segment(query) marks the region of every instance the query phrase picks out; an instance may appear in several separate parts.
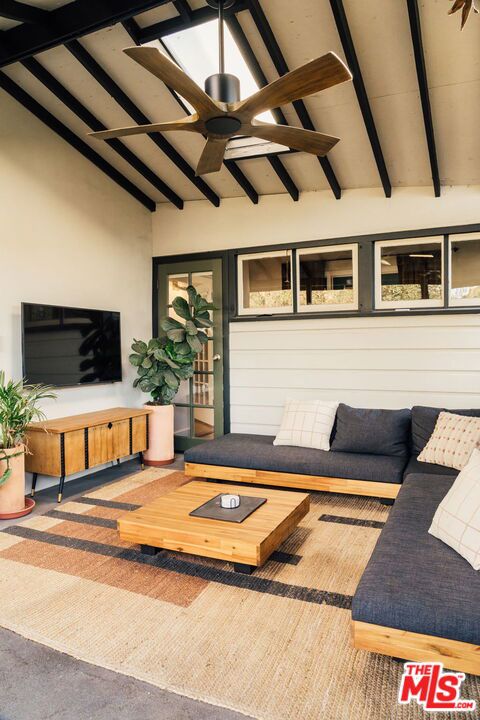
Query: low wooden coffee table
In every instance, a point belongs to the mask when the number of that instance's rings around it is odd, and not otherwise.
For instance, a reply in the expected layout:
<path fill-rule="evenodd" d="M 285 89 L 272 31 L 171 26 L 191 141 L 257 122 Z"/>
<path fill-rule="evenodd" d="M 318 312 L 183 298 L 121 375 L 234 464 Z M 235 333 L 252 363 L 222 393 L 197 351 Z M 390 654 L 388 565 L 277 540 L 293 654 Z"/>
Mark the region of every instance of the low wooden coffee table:
<path fill-rule="evenodd" d="M 148 505 L 126 514 L 118 519 L 118 527 L 120 538 L 125 541 L 140 544 L 142 552 L 152 555 L 163 549 L 229 561 L 233 563 L 235 571 L 249 574 L 257 567 L 261 566 L 268 558 L 292 532 L 309 510 L 309 495 L 297 492 L 192 481 L 157 499 Z M 241 523 L 235 523 L 189 516 L 189 513 L 220 493 L 233 493 L 266 498 L 266 502 Z"/>

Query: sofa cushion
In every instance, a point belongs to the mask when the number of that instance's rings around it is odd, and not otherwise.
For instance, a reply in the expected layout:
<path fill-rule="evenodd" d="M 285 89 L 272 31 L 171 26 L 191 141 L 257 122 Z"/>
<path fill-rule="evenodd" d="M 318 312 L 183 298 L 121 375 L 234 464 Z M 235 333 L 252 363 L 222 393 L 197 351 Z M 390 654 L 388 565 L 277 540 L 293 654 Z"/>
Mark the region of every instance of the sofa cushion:
<path fill-rule="evenodd" d="M 418 461 L 433 463 L 461 470 L 467 465 L 474 449 L 480 447 L 480 418 L 465 416 L 442 411 L 439 415 L 433 434 L 418 457 Z"/>
<path fill-rule="evenodd" d="M 439 415 L 442 410 L 452 413 L 465 416 L 480 417 L 480 409 L 449 410 L 444 408 L 438 408 L 422 406 L 414 406 L 412 409 L 412 453 L 416 456 L 418 456 L 427 443 L 434 430 Z"/>
<path fill-rule="evenodd" d="M 288 446 L 273 446 L 274 437 L 248 434 L 230 434 L 188 449 L 184 457 L 187 462 L 300 474 L 397 483 L 401 483 L 406 458 L 377 455 L 335 452 Z"/>
<path fill-rule="evenodd" d="M 273 444 L 277 446 L 283 445 L 318 449 L 326 451 L 330 450 L 330 438 L 335 420 L 338 405 L 338 401 L 313 400 L 300 400 L 292 399 L 286 401 L 281 424 Z"/>
<path fill-rule="evenodd" d="M 413 455 L 408 462 L 404 472 L 404 478 L 411 474 L 430 474 L 448 476 L 454 478 L 458 475 L 458 470 L 451 468 L 430 463 L 421 462 Z"/>
<path fill-rule="evenodd" d="M 407 477 L 398 496 L 354 596 L 352 607 L 353 620 L 476 644 L 480 644 L 480 574 L 451 548 L 430 535 L 428 531 L 437 507 L 452 485 L 454 478 L 438 475 L 418 474 Z"/>
<path fill-rule="evenodd" d="M 459 474 L 445 497 L 439 505 L 434 516 L 429 532 L 455 550 L 472 565 L 476 571 L 480 571 L 480 450 L 474 449 L 469 461 Z"/>
<path fill-rule="evenodd" d="M 411 413 L 410 409 L 393 410 L 356 408 L 340 403 L 337 410 L 335 433 L 330 450 L 357 453 L 368 453 L 378 455 L 405 456 L 408 452 L 411 422 Z"/>

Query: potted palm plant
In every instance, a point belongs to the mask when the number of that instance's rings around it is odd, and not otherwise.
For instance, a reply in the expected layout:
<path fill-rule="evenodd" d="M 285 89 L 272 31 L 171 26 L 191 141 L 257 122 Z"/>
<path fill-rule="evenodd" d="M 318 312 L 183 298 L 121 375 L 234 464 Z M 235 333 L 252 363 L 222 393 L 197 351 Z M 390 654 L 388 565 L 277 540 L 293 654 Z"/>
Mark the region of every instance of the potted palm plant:
<path fill-rule="evenodd" d="M 26 505 L 25 490 L 25 435 L 28 424 L 36 420 L 42 420 L 45 416 L 38 406 L 40 400 L 56 397 L 51 388 L 43 385 L 29 385 L 22 382 L 6 381 L 4 371 L 0 371 L 0 519 L 19 517 L 29 513 L 33 509 L 34 501 L 29 498 Z"/>
<path fill-rule="evenodd" d="M 208 340 L 205 330 L 213 325 L 209 311 L 214 309 L 213 305 L 200 295 L 192 285 L 187 288 L 188 301 L 179 295 L 173 300 L 172 307 L 176 315 L 185 322 L 169 317 L 162 319 L 160 325 L 163 332 L 162 336 L 148 341 L 134 340 L 130 357 L 130 363 L 137 368 L 138 377 L 134 380 L 134 386 L 151 395 L 151 400 L 145 404 L 151 411 L 149 418 L 149 449 L 144 454 L 144 460 L 147 465 L 161 466 L 174 461 L 174 407 L 172 403 L 182 381 L 188 380 L 194 373 L 194 362 L 197 355 Z"/>

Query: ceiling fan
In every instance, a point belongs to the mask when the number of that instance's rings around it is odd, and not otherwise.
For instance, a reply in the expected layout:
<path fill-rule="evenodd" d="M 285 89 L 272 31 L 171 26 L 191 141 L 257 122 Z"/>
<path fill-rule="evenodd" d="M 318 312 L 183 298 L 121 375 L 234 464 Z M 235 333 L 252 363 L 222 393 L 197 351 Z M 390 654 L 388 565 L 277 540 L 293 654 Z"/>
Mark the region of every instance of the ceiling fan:
<path fill-rule="evenodd" d="M 177 121 L 127 127 L 92 133 L 93 137 L 103 140 L 146 133 L 174 131 L 185 131 L 199 133 L 207 137 L 207 141 L 196 170 L 196 176 L 216 172 L 221 169 L 227 144 L 230 138 L 241 135 L 255 137 L 319 156 L 325 156 L 340 139 L 321 133 L 294 127 L 265 123 L 254 118 L 260 114 L 352 79 L 349 69 L 332 51 L 279 78 L 244 100 L 240 100 L 240 83 L 238 77 L 225 72 L 224 43 L 224 11 L 234 6 L 235 0 L 206 0 L 209 6 L 219 10 L 219 73 L 207 78 L 204 91 L 175 63 L 156 48 L 150 46 L 125 48 L 125 53 L 179 94 L 193 106 L 195 113 Z"/>

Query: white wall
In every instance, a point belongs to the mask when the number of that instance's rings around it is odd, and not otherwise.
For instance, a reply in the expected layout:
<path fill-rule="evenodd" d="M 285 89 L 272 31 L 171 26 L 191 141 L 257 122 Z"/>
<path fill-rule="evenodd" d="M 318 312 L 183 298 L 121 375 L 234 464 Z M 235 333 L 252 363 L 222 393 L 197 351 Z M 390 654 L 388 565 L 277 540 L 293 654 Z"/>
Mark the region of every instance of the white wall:
<path fill-rule="evenodd" d="M 58 400 L 44 404 L 44 409 L 50 418 L 122 405 L 139 406 L 143 398 L 131 385 L 135 371 L 127 364 L 131 337 L 147 337 L 151 331 L 151 221 L 149 212 L 85 159 L 5 94 L 0 97 L 0 299 L 0 367 L 17 380 L 21 375 L 21 345 L 20 302 L 25 301 L 115 310 L 121 312 L 123 383 L 58 390 Z M 41 478 L 38 487 L 47 484 L 47 479 Z"/>
<path fill-rule="evenodd" d="M 459 314 L 440 316 L 304 319 L 289 321 L 230 323 L 231 408 L 232 431 L 274 434 L 280 422 L 283 403 L 287 397 L 308 398 L 312 396 L 339 400 L 356 406 L 398 408 L 420 404 L 451 407 L 480 407 L 480 315 Z M 188 203 L 181 214 L 162 204 L 153 219 L 153 237 L 154 255 L 166 255 L 218 249 L 227 249 L 385 232 L 423 229 L 480 222 L 480 188 L 442 188 L 442 198 L 434 198 L 431 188 L 395 188 L 391 199 L 385 199 L 377 189 L 346 191 L 339 202 L 329 193 L 304 193 L 297 204 L 284 195 L 264 197 L 256 207 L 243 198 L 222 201 L 221 208 L 216 209 L 206 202 Z"/>
<path fill-rule="evenodd" d="M 231 400 L 232 432 L 256 432 L 260 434 L 275 434 L 281 420 L 282 407 L 286 398 L 308 399 L 313 397 L 340 401 L 358 407 L 402 408 L 417 405 L 428 405 L 458 408 L 480 407 L 480 315 L 398 317 L 310 319 L 230 324 Z"/>
<path fill-rule="evenodd" d="M 263 196 L 255 206 L 245 197 L 222 200 L 220 208 L 216 208 L 206 201 L 188 202 L 181 213 L 168 204 L 160 204 L 153 218 L 153 255 L 157 256 L 281 243 L 285 243 L 396 231 L 413 230 L 460 224 L 480 223 L 480 187 L 443 187 L 441 198 L 434 198 L 432 188 L 394 188 L 392 197 L 387 200 L 378 189 L 344 190 L 341 200 L 336 200 L 330 191 L 302 193 L 299 201 L 295 203 L 286 195 Z"/>

